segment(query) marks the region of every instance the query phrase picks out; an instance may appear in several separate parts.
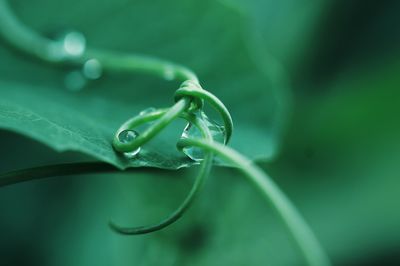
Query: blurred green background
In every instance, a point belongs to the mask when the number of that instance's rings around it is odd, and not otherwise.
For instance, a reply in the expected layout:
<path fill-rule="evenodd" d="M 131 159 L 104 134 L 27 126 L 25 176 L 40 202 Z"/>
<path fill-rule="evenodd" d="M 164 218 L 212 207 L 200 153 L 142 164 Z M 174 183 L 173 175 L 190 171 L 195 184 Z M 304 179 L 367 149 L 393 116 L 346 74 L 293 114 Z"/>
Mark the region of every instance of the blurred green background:
<path fill-rule="evenodd" d="M 153 55 L 186 65 L 197 73 L 204 87 L 217 95 L 230 108 L 236 127 L 231 146 L 258 162 L 294 202 L 316 233 L 335 265 L 400 265 L 400 140 L 400 48 L 400 2 L 396 1 L 269 0 L 151 1 L 37 0 L 31 1 L 13 0 L 10 4 L 17 17 L 25 24 L 49 38 L 65 30 L 79 30 L 86 36 L 89 47 Z M 158 220 L 179 204 L 191 185 L 197 167 L 181 170 L 140 169 L 135 173 L 126 173 L 52 178 L 0 188 L 0 265 L 302 265 L 302 260 L 280 221 L 272 210 L 235 169 L 217 166 L 196 203 L 180 221 L 164 230 L 150 235 L 131 237 L 116 235 L 106 225 L 110 219 L 126 224 L 138 225 Z M 105 139 L 110 138 L 117 127 L 133 114 L 149 106 L 169 106 L 172 102 L 172 92 L 180 85 L 147 76 L 106 74 L 76 93 L 65 88 L 65 76 L 70 70 L 45 64 L 20 53 L 0 39 L 0 122 L 1 172 L 53 163 L 100 159 L 95 154 L 65 145 L 63 154 L 51 138 L 40 137 L 41 129 L 27 126 L 7 126 L 7 104 L 39 112 L 51 106 L 50 119 L 64 119 L 62 112 L 91 119 L 94 128 L 84 128 L 94 135 L 103 126 Z M 176 165 L 184 164 L 181 157 L 173 157 Z M 168 138 L 177 134 L 172 128 L 167 134 Z M 160 157 L 168 154 L 164 145 Z"/>

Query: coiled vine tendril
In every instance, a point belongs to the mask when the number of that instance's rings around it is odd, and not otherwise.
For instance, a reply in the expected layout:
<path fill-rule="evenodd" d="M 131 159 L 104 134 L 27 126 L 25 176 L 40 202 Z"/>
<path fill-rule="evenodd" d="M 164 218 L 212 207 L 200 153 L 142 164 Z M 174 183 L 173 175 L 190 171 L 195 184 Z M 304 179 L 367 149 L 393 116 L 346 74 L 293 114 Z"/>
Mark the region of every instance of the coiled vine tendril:
<path fill-rule="evenodd" d="M 197 128 L 201 134 L 201 138 L 181 138 L 177 143 L 177 148 L 181 150 L 188 147 L 195 147 L 200 148 L 205 152 L 198 174 L 190 191 L 179 207 L 166 218 L 157 224 L 137 227 L 122 227 L 110 221 L 110 227 L 115 231 L 122 234 L 143 234 L 153 232 L 164 228 L 179 219 L 190 206 L 209 173 L 213 163 L 214 156 L 218 156 L 234 165 L 260 190 L 262 194 L 272 205 L 280 216 L 303 255 L 307 264 L 316 266 L 330 265 L 329 260 L 314 234 L 292 203 L 266 173 L 256 165 L 232 149 L 226 146 L 232 136 L 233 128 L 232 118 L 224 104 L 213 94 L 202 88 L 196 75 L 188 68 L 170 62 L 147 56 L 117 53 L 106 51 L 87 49 L 81 56 L 62 56 L 58 53 L 54 53 L 54 48 L 59 44 L 55 41 L 44 37 L 22 24 L 13 14 L 5 0 L 0 0 L 0 34 L 9 44 L 23 52 L 48 63 L 75 65 L 80 66 L 90 59 L 97 59 L 105 71 L 116 72 L 142 72 L 163 77 L 168 70 L 174 78 L 183 82 L 174 95 L 175 104 L 171 108 L 158 109 L 133 117 L 124 123 L 117 131 L 113 140 L 113 146 L 116 151 L 122 153 L 128 153 L 138 150 L 160 132 L 174 120 L 178 118 L 184 119 Z M 16 171 L 0 175 L 0 187 L 44 177 L 87 173 L 117 171 L 104 163 L 79 163 L 48 166 Z M 222 144 L 216 142 L 205 122 L 203 107 L 205 103 L 213 107 L 221 116 L 224 126 L 224 140 Z M 124 134 L 146 123 L 150 124 L 145 131 L 129 139 L 122 139 Z"/>

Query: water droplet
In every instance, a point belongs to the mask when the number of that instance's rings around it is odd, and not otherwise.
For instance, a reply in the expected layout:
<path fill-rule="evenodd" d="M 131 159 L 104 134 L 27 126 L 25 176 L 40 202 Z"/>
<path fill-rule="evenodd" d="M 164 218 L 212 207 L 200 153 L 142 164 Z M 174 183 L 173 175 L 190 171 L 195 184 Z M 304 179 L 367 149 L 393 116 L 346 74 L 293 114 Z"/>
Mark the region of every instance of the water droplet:
<path fill-rule="evenodd" d="M 203 113 L 202 114 L 203 120 L 206 125 L 209 129 L 214 141 L 222 143 L 224 142 L 225 132 L 225 128 L 214 121 L 210 119 Z M 204 153 L 201 148 L 193 147 L 185 147 L 182 151 L 190 158 L 195 161 L 200 161 L 204 159 Z M 183 134 L 182 132 L 181 138 L 203 138 L 198 128 L 190 123 L 188 123 L 184 129 Z"/>
<path fill-rule="evenodd" d="M 86 40 L 85 36 L 81 33 L 76 31 L 72 31 L 67 33 L 66 33 L 61 40 L 63 50 L 66 56 L 78 57 L 82 55 L 84 52 L 86 48 Z"/>
<path fill-rule="evenodd" d="M 102 66 L 98 60 L 96 59 L 89 59 L 84 63 L 82 71 L 84 76 L 89 79 L 95 80 L 96 79 L 100 78 L 102 74 Z"/>
<path fill-rule="evenodd" d="M 129 143 L 136 139 L 139 135 L 139 133 L 134 130 L 124 130 L 119 133 L 118 138 L 121 143 Z M 130 159 L 134 158 L 140 151 L 142 149 L 139 147 L 135 150 L 130 152 L 126 152 L 124 153 L 125 157 L 129 158 Z"/>
<path fill-rule="evenodd" d="M 87 83 L 87 80 L 80 71 L 72 71 L 66 75 L 64 80 L 66 88 L 69 90 L 74 91 L 79 91 L 83 89 Z"/>
<path fill-rule="evenodd" d="M 175 79 L 175 72 L 173 67 L 169 66 L 167 66 L 164 70 L 164 79 L 166 79 L 168 81 L 173 81 L 171 80 Z"/>
<path fill-rule="evenodd" d="M 152 113 L 156 111 L 157 109 L 153 107 L 150 107 L 146 109 L 141 111 L 139 114 L 140 115 L 144 115 Z"/>

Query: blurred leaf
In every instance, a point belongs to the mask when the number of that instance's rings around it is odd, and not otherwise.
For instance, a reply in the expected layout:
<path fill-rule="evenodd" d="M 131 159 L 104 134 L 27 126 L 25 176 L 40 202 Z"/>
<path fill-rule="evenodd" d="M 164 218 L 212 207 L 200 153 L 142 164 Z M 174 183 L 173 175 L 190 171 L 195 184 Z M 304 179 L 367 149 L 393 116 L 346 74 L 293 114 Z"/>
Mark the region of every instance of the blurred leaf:
<path fill-rule="evenodd" d="M 295 201 L 310 219 L 311 224 L 317 233 L 321 232 L 321 239 L 338 265 L 353 265 L 356 261 L 366 262 L 375 256 L 384 256 L 400 247 L 400 231 L 398 227 L 400 220 L 400 211 L 397 205 L 400 193 L 399 165 L 400 151 L 400 144 L 399 140 L 400 126 L 398 122 L 400 91 L 399 60 L 360 71 L 353 70 L 342 73 L 342 77 L 329 86 L 328 93 L 315 95 L 298 103 L 296 115 L 289 139 L 280 162 L 274 168 L 282 179 L 290 178 L 290 185 L 296 187 L 305 198 L 295 197 Z M 293 194 L 290 189 L 285 189 L 289 195 Z"/>
<path fill-rule="evenodd" d="M 308 52 L 312 35 L 317 27 L 320 19 L 330 4 L 328 0 L 315 0 L 311 1 L 299 0 L 274 1 L 270 0 L 219 0 L 221 2 L 247 18 L 248 30 L 252 34 L 247 34 L 254 46 L 259 46 L 255 51 L 260 51 L 280 60 L 290 67 L 300 59 L 303 59 L 304 53 Z"/>
<path fill-rule="evenodd" d="M 267 260 L 272 264 L 293 262 L 301 259 L 279 219 L 248 182 L 239 175 L 237 171 L 220 167 L 209 181 L 201 197 L 184 217 L 175 224 L 157 233 L 135 237 L 118 236 L 106 226 L 109 219 L 125 225 L 139 225 L 155 222 L 170 212 L 184 196 L 191 183 L 189 176 L 193 175 L 193 171 L 179 172 L 180 178 L 174 178 L 175 172 L 165 171 L 165 174 L 140 173 L 127 175 L 84 177 L 42 181 L 6 188 L 1 195 L 0 208 L 5 218 L 0 223 L 9 228 L 7 234 L 13 240 L 7 244 L 15 248 L 40 237 L 41 243 L 34 248 L 37 255 L 46 258 L 46 263 L 36 260 L 36 264 L 47 265 L 124 265 L 246 265 L 264 265 Z M 6 202 L 17 201 L 16 210 L 6 209 Z M 25 212 L 25 207 L 31 207 L 37 213 Z M 25 204 L 19 200 L 22 196 L 30 204 Z M 36 265 L 33 257 L 31 264 Z M 17 220 L 13 225 L 8 223 Z M 35 224 L 32 220 L 41 221 Z M 31 229 L 35 225 L 36 230 Z"/>

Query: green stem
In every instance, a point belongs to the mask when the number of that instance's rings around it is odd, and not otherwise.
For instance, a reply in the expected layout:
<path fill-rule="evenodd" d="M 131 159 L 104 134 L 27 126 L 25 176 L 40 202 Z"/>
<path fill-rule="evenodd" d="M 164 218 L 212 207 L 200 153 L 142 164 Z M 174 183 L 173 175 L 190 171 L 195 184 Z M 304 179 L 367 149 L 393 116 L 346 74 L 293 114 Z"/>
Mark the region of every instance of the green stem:
<path fill-rule="evenodd" d="M 193 71 L 183 66 L 166 60 L 162 60 L 158 58 L 142 55 L 122 53 L 100 50 L 88 49 L 84 55 L 84 61 L 93 58 L 98 59 L 105 71 L 127 73 L 137 72 L 142 73 L 146 73 L 163 78 L 165 78 L 167 72 L 174 79 L 182 81 L 191 80 L 197 83 L 199 82 L 197 77 Z M 82 61 L 77 63 L 82 64 Z"/>
<path fill-rule="evenodd" d="M 260 190 L 262 194 L 272 205 L 281 217 L 296 243 L 303 254 L 308 264 L 315 266 L 330 265 L 329 260 L 322 247 L 312 231 L 295 207 L 283 192 L 279 188 L 268 175 L 264 173 L 262 169 L 234 150 L 226 146 L 217 143 L 199 139 L 181 139 L 178 143 L 179 147 L 194 146 L 199 147 L 209 151 L 212 151 L 223 159 L 237 166 L 242 173 Z"/>
<path fill-rule="evenodd" d="M 176 103 L 171 108 L 158 110 L 150 114 L 142 115 L 137 116 L 131 119 L 126 122 L 118 129 L 113 141 L 113 145 L 115 149 L 121 152 L 128 152 L 134 150 L 139 147 L 151 140 L 155 136 L 159 133 L 175 119 L 183 114 L 185 110 L 189 107 L 190 103 L 190 99 L 186 97 L 180 100 Z M 142 133 L 133 141 L 129 143 L 124 143 L 120 141 L 119 137 L 119 133 L 125 130 L 135 129 L 134 128 L 140 125 L 148 122 L 152 122 L 154 123 Z"/>
<path fill-rule="evenodd" d="M 13 171 L 1 174 L 0 177 L 0 187 L 11 185 L 23 182 L 57 176 L 78 175 L 82 174 L 103 173 L 116 172 L 120 172 L 120 170 L 110 164 L 97 162 L 86 162 L 84 163 L 77 163 L 57 164 L 31 168 Z"/>
<path fill-rule="evenodd" d="M 198 83 L 198 79 L 194 72 L 183 66 L 166 60 L 162 60 L 157 58 L 148 56 L 131 54 L 119 53 L 101 50 L 87 49 L 82 56 L 74 57 L 67 57 L 59 53 L 62 46 L 60 42 L 44 37 L 23 24 L 15 16 L 11 10 L 6 0 L 0 0 L 0 36 L 15 48 L 38 59 L 48 63 L 78 66 L 82 66 L 89 59 L 97 59 L 101 64 L 104 71 L 119 72 L 125 72 L 129 73 L 136 72 L 149 73 L 164 78 L 166 73 L 175 79 L 183 81 L 188 80 L 192 80 Z"/>
<path fill-rule="evenodd" d="M 109 222 L 109 226 L 118 233 L 125 235 L 132 235 L 145 234 L 160 230 L 170 225 L 179 219 L 188 209 L 191 206 L 203 185 L 206 178 L 210 173 L 213 161 L 213 152 L 209 150 L 205 152 L 205 157 L 202 163 L 200 170 L 190 191 L 184 200 L 179 207 L 166 218 L 160 222 L 156 224 L 148 226 L 130 227 L 122 227 L 115 224 L 113 222 Z M 184 113 L 183 117 L 195 125 L 200 131 L 202 136 L 208 141 L 212 142 L 212 136 L 210 131 L 201 118 L 185 114 Z"/>

